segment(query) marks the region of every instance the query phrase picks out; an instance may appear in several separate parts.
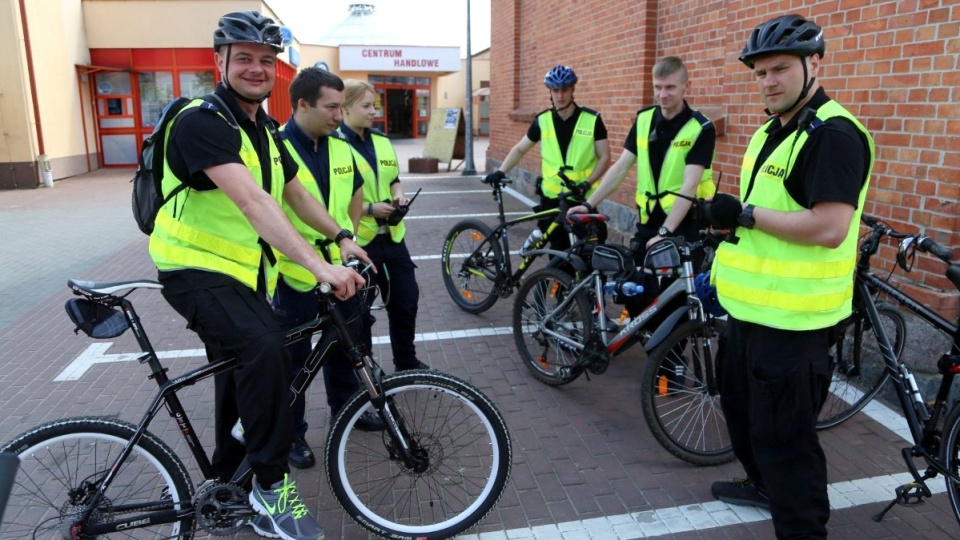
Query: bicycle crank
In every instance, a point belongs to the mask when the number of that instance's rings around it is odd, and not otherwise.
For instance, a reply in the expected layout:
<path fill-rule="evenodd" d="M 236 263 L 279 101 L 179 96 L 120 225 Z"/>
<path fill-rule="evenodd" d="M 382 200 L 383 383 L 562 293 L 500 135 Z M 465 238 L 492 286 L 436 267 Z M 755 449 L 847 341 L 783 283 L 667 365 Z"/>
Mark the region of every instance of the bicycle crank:
<path fill-rule="evenodd" d="M 589 371 L 594 374 L 601 374 L 605 372 L 609 366 L 610 362 L 610 357 L 603 343 L 596 337 L 592 337 L 586 344 L 581 354 L 580 363 Z"/>
<path fill-rule="evenodd" d="M 254 514 L 248 502 L 248 494 L 244 489 L 234 484 L 207 480 L 197 491 L 194 497 L 194 503 L 197 525 L 210 534 L 216 536 L 229 536 L 237 533 Z"/>

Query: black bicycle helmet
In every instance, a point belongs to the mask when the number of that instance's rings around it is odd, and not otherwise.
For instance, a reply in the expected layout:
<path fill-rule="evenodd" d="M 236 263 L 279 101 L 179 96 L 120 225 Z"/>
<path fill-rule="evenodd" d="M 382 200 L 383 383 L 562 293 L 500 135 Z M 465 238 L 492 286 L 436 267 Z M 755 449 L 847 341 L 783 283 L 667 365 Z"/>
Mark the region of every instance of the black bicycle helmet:
<path fill-rule="evenodd" d="M 256 11 L 240 11 L 226 14 L 220 18 L 218 28 L 214 33 L 214 49 L 218 50 L 220 46 L 238 43 L 256 43 L 272 46 L 278 54 L 283 51 L 283 40 L 280 28 L 273 19 L 267 17 Z"/>
<path fill-rule="evenodd" d="M 775 18 L 760 24 L 752 32 L 739 58 L 747 67 L 754 69 L 754 60 L 761 56 L 771 54 L 790 54 L 804 58 L 815 53 L 822 58 L 825 52 L 825 45 L 822 28 L 813 22 L 794 14 Z"/>
<path fill-rule="evenodd" d="M 557 65 L 546 73 L 544 80 L 544 85 L 550 89 L 559 89 L 572 86 L 578 82 L 578 78 L 572 68 L 564 65 Z"/>

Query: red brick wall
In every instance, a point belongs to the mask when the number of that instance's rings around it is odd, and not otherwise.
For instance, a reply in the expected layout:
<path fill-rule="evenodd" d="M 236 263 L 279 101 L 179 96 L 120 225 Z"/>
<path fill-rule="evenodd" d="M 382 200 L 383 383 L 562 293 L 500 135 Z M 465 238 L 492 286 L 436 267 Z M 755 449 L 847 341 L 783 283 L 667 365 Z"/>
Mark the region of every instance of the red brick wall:
<path fill-rule="evenodd" d="M 653 103 L 650 71 L 656 59 L 672 54 L 684 58 L 694 83 L 687 100 L 716 121 L 722 133 L 717 142 L 715 176 L 722 172 L 721 191 L 735 192 L 741 157 L 751 134 L 765 118 L 752 76 L 736 59 L 750 31 L 761 21 L 786 13 L 796 13 L 813 19 L 824 28 L 827 46 L 820 79 L 827 92 L 861 120 L 875 138 L 877 157 L 865 211 L 888 221 L 895 229 L 912 232 L 923 228 L 937 242 L 960 249 L 960 5 L 960 0 L 712 0 L 678 0 L 671 2 L 612 0 L 492 0 L 491 83 L 491 133 L 486 167 L 496 167 L 525 132 L 535 113 L 550 106 L 548 93 L 541 83 L 544 73 L 558 62 L 572 66 L 580 78 L 575 97 L 578 104 L 600 110 L 609 131 L 613 162 L 618 158 L 636 110 Z M 929 302 L 941 312 L 956 314 L 960 308 L 953 287 L 943 276 L 943 263 L 928 257 L 919 257 L 914 271 L 907 276 L 910 292 Z M 612 200 L 632 207 L 634 171 Z M 517 167 L 538 174 L 539 145 Z M 892 246 L 882 251 L 877 263 L 894 260 L 895 250 Z"/>

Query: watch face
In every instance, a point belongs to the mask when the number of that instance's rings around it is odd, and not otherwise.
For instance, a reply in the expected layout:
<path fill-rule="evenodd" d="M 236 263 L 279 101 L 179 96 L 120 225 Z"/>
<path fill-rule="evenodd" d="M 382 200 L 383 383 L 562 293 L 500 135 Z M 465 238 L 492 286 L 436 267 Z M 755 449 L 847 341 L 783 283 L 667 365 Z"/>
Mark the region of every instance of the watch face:
<path fill-rule="evenodd" d="M 668 228 L 664 227 L 660 227 L 658 231 L 658 235 L 664 237 L 672 235 Z"/>

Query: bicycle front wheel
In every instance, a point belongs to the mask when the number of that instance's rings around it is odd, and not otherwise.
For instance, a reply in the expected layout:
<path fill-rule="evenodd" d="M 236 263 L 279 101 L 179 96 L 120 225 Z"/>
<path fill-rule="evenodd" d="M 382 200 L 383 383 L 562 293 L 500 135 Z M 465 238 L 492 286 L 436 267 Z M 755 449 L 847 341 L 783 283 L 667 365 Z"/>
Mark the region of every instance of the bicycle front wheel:
<path fill-rule="evenodd" d="M 19 436 L 0 450 L 16 454 L 21 460 L 5 513 L 2 528 L 4 538 L 63 539 L 75 533 L 84 538 L 168 538 L 189 539 L 194 537 L 195 520 L 192 511 L 179 518 L 171 517 L 166 524 L 144 524 L 148 517 L 158 517 L 161 512 L 173 513 L 190 507 L 193 494 L 192 482 L 184 465 L 169 447 L 154 435 L 147 431 L 116 471 L 111 470 L 118 456 L 137 430 L 134 425 L 110 418 L 82 417 L 54 421 L 38 427 Z M 108 473 L 114 474 L 109 487 L 86 521 L 78 523 L 81 514 L 90 508 L 92 498 Z M 96 534 L 88 531 L 91 525 L 102 526 L 113 524 L 113 531 Z M 81 528 L 72 532 L 74 525 Z"/>
<path fill-rule="evenodd" d="M 447 291 L 451 298 L 460 308 L 469 313 L 478 314 L 490 309 L 497 301 L 498 295 L 496 290 L 499 266 L 504 257 L 501 246 L 492 235 L 490 227 L 482 221 L 474 219 L 467 219 L 456 224 L 446 236 L 441 256 L 443 280 Z"/>
<path fill-rule="evenodd" d="M 953 407 L 947 415 L 944 424 L 942 435 L 940 462 L 946 469 L 955 475 L 960 475 L 960 404 Z M 946 486 L 954 516 L 960 524 L 960 483 L 945 476 Z"/>
<path fill-rule="evenodd" d="M 533 273 L 525 280 L 516 297 L 513 316 L 513 331 L 516 345 L 521 358 L 536 379 L 551 386 L 558 386 L 572 382 L 584 371 L 580 363 L 581 351 L 563 339 L 547 334 L 544 330 L 550 330 L 571 341 L 583 345 L 592 331 L 593 322 L 592 311 L 585 294 L 579 294 L 567 305 L 561 309 L 557 308 L 568 296 L 573 287 L 571 277 L 566 273 L 556 268 L 544 268 Z"/>
<path fill-rule="evenodd" d="M 505 421 L 491 401 L 477 389 L 461 379 L 434 371 L 410 370 L 385 378 L 382 382 L 382 390 L 412 454 L 421 460 L 414 468 L 403 463 L 397 442 L 386 432 L 366 432 L 355 429 L 356 422 L 364 412 L 373 410 L 367 393 L 361 392 L 354 395 L 334 421 L 325 449 L 328 481 L 337 500 L 347 514 L 363 527 L 380 536 L 397 539 L 436 539 L 452 537 L 473 526 L 493 508 L 505 488 L 511 466 L 511 444 Z"/>
<path fill-rule="evenodd" d="M 879 344 L 872 325 L 863 312 L 859 311 L 839 327 L 838 338 L 832 350 L 833 359 L 835 364 L 828 397 L 818 417 L 816 428 L 821 431 L 834 427 L 844 422 L 861 410 L 875 397 L 889 377 Z M 906 331 L 906 324 L 902 314 L 892 306 L 879 304 L 877 308 L 879 319 L 891 344 L 895 357 L 899 358 L 904 346 Z"/>
<path fill-rule="evenodd" d="M 680 325 L 649 356 L 646 362 L 641 387 L 641 405 L 646 423 L 657 441 L 669 452 L 680 459 L 699 466 L 722 464 L 735 459 L 716 383 L 716 370 L 719 339 L 726 325 L 725 320 L 713 318 L 706 328 L 698 321 L 688 321 Z"/>

